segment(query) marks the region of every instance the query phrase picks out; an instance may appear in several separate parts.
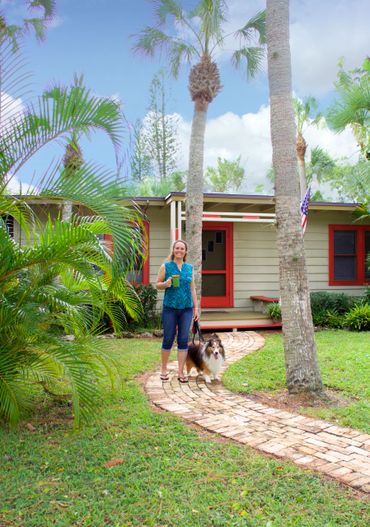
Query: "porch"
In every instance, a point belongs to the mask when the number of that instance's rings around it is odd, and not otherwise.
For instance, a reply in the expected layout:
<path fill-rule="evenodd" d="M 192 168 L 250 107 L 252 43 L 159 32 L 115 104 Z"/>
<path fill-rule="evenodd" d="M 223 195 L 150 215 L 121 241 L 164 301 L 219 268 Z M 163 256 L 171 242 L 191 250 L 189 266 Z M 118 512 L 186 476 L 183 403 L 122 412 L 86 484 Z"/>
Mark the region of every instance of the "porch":
<path fill-rule="evenodd" d="M 281 322 L 277 323 L 269 318 L 269 316 L 262 312 L 251 311 L 240 309 L 231 308 L 229 309 L 217 309 L 203 308 L 201 314 L 201 324 L 202 330 L 206 331 L 226 329 L 230 330 L 247 329 L 257 329 L 267 328 L 281 329 Z"/>

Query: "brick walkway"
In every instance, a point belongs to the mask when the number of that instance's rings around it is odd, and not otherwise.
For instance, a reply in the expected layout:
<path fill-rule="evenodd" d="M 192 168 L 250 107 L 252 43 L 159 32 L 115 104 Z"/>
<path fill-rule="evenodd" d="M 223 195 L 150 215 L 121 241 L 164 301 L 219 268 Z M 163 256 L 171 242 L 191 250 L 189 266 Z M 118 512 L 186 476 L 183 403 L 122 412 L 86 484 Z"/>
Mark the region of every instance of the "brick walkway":
<path fill-rule="evenodd" d="M 159 371 L 149 376 L 145 385 L 145 390 L 154 404 L 208 430 L 277 457 L 287 459 L 298 465 L 318 471 L 364 492 L 370 493 L 370 435 L 352 429 L 335 426 L 327 422 L 295 414 L 258 403 L 250 399 L 227 391 L 221 383 L 206 384 L 202 379 L 191 378 L 189 384 L 178 384 L 176 362 L 171 362 L 170 367 L 170 381 L 162 382 L 159 378 Z M 225 333 L 220 334 L 226 351 L 227 366 L 237 361 L 245 355 L 261 348 L 264 343 L 263 337 L 254 332 Z"/>

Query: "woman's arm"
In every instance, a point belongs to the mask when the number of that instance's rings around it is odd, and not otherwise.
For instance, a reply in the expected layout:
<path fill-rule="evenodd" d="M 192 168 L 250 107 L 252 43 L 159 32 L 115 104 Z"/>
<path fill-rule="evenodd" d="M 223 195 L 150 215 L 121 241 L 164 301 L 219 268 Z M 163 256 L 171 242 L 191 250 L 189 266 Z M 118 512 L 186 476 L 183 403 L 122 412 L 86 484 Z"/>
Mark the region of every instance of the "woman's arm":
<path fill-rule="evenodd" d="M 193 318 L 194 320 L 198 320 L 199 319 L 199 315 L 197 298 L 195 286 L 195 282 L 194 275 L 193 275 L 191 283 L 191 290 L 193 305 Z"/>
<path fill-rule="evenodd" d="M 156 288 L 159 290 L 163 290 L 169 287 L 171 287 L 172 283 L 172 279 L 170 276 L 166 281 L 165 278 L 165 268 L 164 264 L 162 264 L 159 270 L 156 283 Z"/>

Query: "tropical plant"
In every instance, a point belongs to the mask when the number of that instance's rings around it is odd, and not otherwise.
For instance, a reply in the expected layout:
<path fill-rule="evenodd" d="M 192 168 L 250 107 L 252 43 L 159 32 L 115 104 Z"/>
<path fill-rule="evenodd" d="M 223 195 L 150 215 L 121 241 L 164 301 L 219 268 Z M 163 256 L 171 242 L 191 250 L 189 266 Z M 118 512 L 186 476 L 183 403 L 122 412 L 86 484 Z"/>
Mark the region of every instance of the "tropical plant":
<path fill-rule="evenodd" d="M 3 9 L 0 5 L 0 40 L 7 39 L 12 43 L 13 50 L 18 49 L 20 40 L 27 33 L 32 29 L 35 33 L 37 40 L 42 41 L 45 37 L 45 30 L 48 24 L 53 18 L 55 15 L 55 8 L 56 4 L 55 0 L 34 0 L 24 2 L 26 8 L 33 15 L 28 18 L 24 18 L 21 25 L 8 22 Z M 19 6 L 15 6 L 7 5 L 7 15 L 12 14 L 12 6 L 15 12 L 19 10 Z M 35 16 L 35 12 L 39 12 L 39 10 L 42 10 L 42 16 Z"/>
<path fill-rule="evenodd" d="M 364 303 L 356 306 L 351 309 L 346 315 L 344 319 L 344 325 L 350 329 L 356 331 L 370 331 L 370 304 Z"/>
<path fill-rule="evenodd" d="M 245 173 L 244 168 L 240 166 L 240 156 L 234 161 L 232 161 L 218 157 L 217 162 L 217 167 L 207 167 L 206 174 L 206 181 L 210 186 L 212 191 L 219 192 L 228 192 L 231 190 L 239 190 L 240 186 L 242 185 Z"/>
<path fill-rule="evenodd" d="M 98 333 L 102 313 L 108 313 L 116 329 L 120 328 L 114 301 L 121 300 L 132 317 L 140 317 L 141 307 L 135 292 L 125 279 L 128 271 L 133 268 L 137 252 L 141 246 L 141 230 L 136 228 L 141 219 L 136 210 L 125 207 L 116 199 L 120 192 L 113 180 L 116 175 L 88 164 L 74 167 L 74 177 L 67 177 L 69 168 L 56 167 L 38 181 L 38 189 L 27 199 L 18 199 L 6 194 L 6 176 L 13 177 L 36 152 L 51 141 L 99 128 L 106 131 L 117 151 L 121 143 L 123 123 L 117 103 L 110 99 L 92 96 L 84 86 L 68 88 L 55 87 L 32 105 L 26 105 L 22 111 L 14 114 L 6 104 L 1 106 L 0 155 L 0 218 L 13 216 L 27 237 L 27 245 L 23 246 L 12 239 L 1 218 L 0 228 L 0 415 L 9 422 L 16 422 L 29 403 L 27 396 L 29 383 L 40 381 L 48 390 L 62 378 L 70 391 L 76 424 L 93 413 L 95 408 L 93 395 L 98 389 L 96 381 L 111 370 L 102 343 L 96 344 L 89 335 Z M 2 38 L 0 42 L 0 71 L 2 86 L 17 87 L 16 79 L 23 77 L 19 69 L 20 50 L 15 50 L 10 39 Z M 48 203 L 50 213 L 58 209 L 66 200 L 80 205 L 82 209 L 91 213 L 86 216 L 72 216 L 70 223 L 48 217 L 44 226 L 33 212 L 36 205 Z M 96 237 L 110 232 L 114 242 L 114 253 L 112 257 Z M 71 339 L 65 339 L 66 332 Z"/>
<path fill-rule="evenodd" d="M 361 68 L 346 72 L 343 67 L 343 60 L 340 61 L 339 66 L 338 78 L 335 86 L 339 97 L 329 109 L 327 113 L 327 120 L 329 125 L 337 132 L 342 132 L 347 126 L 351 127 L 360 148 L 360 150 L 365 159 L 369 160 L 370 156 L 370 139 L 369 128 L 370 120 L 369 116 L 370 106 L 370 84 L 369 80 L 370 72 L 370 60 L 367 56 Z"/>
<path fill-rule="evenodd" d="M 98 217 L 78 217 L 69 222 L 49 219 L 43 226 L 34 217 L 33 244 L 29 247 L 22 247 L 11 238 L 4 227 L 0 227 L 0 242 L 2 249 L 0 257 L 0 416 L 13 424 L 20 418 L 29 405 L 29 385 L 38 382 L 52 392 L 59 391 L 61 386 L 70 393 L 76 425 L 94 413 L 99 379 L 108 374 L 112 377 L 113 370 L 107 347 L 90 335 L 100 333 L 100 321 L 104 313 L 108 314 L 116 331 L 120 331 L 122 326 L 115 302 L 119 299 L 134 319 L 140 312 L 140 305 L 134 292 L 124 279 L 113 280 L 112 273 L 111 257 L 95 234 L 109 230 L 109 224 Z"/>
<path fill-rule="evenodd" d="M 317 112 L 318 105 L 316 100 L 313 96 L 309 96 L 301 100 L 297 98 L 293 98 L 293 104 L 297 131 L 296 144 L 296 149 L 298 164 L 300 184 L 301 201 L 303 198 L 307 189 L 307 182 L 305 168 L 305 158 L 307 147 L 306 141 L 303 135 L 305 128 L 311 125 L 317 125 L 321 122 L 322 118 L 321 114 L 316 114 L 315 118 L 311 117 L 312 112 Z"/>
<path fill-rule="evenodd" d="M 277 246 L 279 257 L 280 292 L 287 386 L 290 393 L 294 393 L 307 391 L 319 393 L 322 389 L 322 383 L 318 366 L 310 304 L 308 281 L 305 260 L 303 240 L 300 224 L 300 187 L 297 175 L 296 139 L 293 104 L 289 39 L 289 0 L 267 0 L 267 10 L 266 27 L 267 33 L 268 67 L 271 107 L 271 134 L 273 154 L 273 165 L 275 176 L 275 193 L 277 228 Z"/>
<path fill-rule="evenodd" d="M 177 0 L 159 0 L 155 2 L 156 27 L 146 27 L 139 35 L 134 49 L 152 57 L 157 49 L 167 52 L 171 72 L 176 79 L 182 62 L 192 65 L 189 76 L 189 91 L 194 104 L 194 110 L 190 143 L 186 211 L 186 238 L 189 245 L 189 259 L 193 264 L 198 299 L 201 293 L 202 240 L 203 194 L 203 175 L 204 141 L 208 106 L 222 89 L 218 67 L 215 61 L 216 54 L 233 38 L 241 42 L 241 47 L 232 53 L 231 61 L 236 68 L 245 63 L 247 76 L 253 77 L 258 70 L 264 55 L 263 45 L 265 41 L 264 31 L 265 27 L 265 13 L 261 12 L 246 22 L 238 32 L 226 33 L 225 26 L 227 19 L 227 3 L 222 0 L 200 0 L 188 14 Z M 174 22 L 175 33 L 164 31 L 164 25 L 171 17 Z M 255 36 L 259 36 L 258 45 L 248 47 Z"/>
<path fill-rule="evenodd" d="M 266 313 L 272 320 L 276 320 L 280 321 L 281 319 L 281 307 L 279 303 L 275 302 L 273 302 L 268 305 L 266 309 Z"/>

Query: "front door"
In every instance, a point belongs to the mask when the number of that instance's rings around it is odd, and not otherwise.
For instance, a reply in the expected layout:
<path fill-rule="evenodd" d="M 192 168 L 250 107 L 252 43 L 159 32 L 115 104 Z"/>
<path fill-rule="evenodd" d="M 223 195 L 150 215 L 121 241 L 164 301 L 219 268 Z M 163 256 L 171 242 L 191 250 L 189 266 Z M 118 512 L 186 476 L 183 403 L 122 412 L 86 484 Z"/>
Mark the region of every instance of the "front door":
<path fill-rule="evenodd" d="M 203 223 L 202 244 L 202 291 L 201 306 L 217 308 L 220 307 L 233 307 L 233 223 L 210 222 L 208 223 Z"/>

